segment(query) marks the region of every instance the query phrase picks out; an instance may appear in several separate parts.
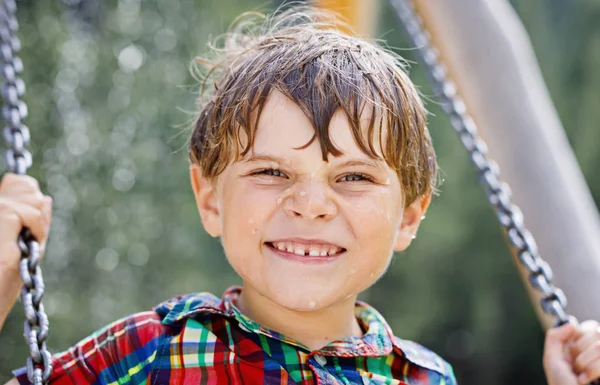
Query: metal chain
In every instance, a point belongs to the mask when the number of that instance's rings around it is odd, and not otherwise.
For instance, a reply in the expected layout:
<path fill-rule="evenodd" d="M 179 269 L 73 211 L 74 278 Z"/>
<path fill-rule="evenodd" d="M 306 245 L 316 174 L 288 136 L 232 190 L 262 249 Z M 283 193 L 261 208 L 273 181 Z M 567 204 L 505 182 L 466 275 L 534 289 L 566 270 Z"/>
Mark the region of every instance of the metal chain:
<path fill-rule="evenodd" d="M 25 82 L 20 78 L 23 68 L 22 62 L 16 55 L 20 49 L 20 41 L 16 35 L 18 28 L 18 22 L 16 16 L 17 5 L 15 0 L 2 0 L 0 4 L 0 46 L 2 85 L 1 89 L 2 103 L 2 115 L 6 125 L 3 130 L 4 138 L 8 146 L 6 153 L 6 163 L 9 171 L 23 176 L 32 163 L 31 153 L 24 147 L 30 143 L 30 136 L 29 129 L 22 122 L 28 113 L 26 104 L 21 100 L 25 92 Z M 44 294 L 44 283 L 41 270 L 39 266 L 40 256 L 39 244 L 28 229 L 24 228 L 21 232 L 18 240 L 18 244 L 21 251 L 20 272 L 24 285 L 22 290 L 21 297 L 25 312 L 24 335 L 29 347 L 30 355 L 27 360 L 27 373 L 29 380 L 36 385 L 46 384 L 52 372 L 51 355 L 46 348 L 46 341 L 49 330 L 49 322 L 41 300 Z"/>
<path fill-rule="evenodd" d="M 520 263 L 529 271 L 529 283 L 542 294 L 541 305 L 542 310 L 556 319 L 556 326 L 567 323 L 570 317 L 566 311 L 567 300 L 562 290 L 552 285 L 552 271 L 547 262 L 542 259 L 532 234 L 524 227 L 522 211 L 511 200 L 511 191 L 507 183 L 500 180 L 498 164 L 488 157 L 486 142 L 478 135 L 476 124 L 468 113 L 464 102 L 458 94 L 455 83 L 448 77 L 447 72 L 439 57 L 438 50 L 432 45 L 430 36 L 423 26 L 422 20 L 415 10 L 411 0 L 390 0 L 402 25 L 416 50 L 437 92 L 437 96 L 454 129 L 458 133 L 462 143 L 469 153 L 472 161 L 476 168 L 481 182 L 486 190 L 487 199 L 492 204 L 498 220 L 505 231 L 511 246 L 515 248 Z M 600 381 L 594 381 L 591 385 L 600 385 Z"/>
<path fill-rule="evenodd" d="M 518 259 L 529 272 L 529 281 L 535 288 L 543 294 L 542 305 L 543 310 L 557 319 L 560 324 L 568 322 L 569 317 L 565 311 L 566 299 L 563 292 L 551 284 L 552 273 L 548 264 L 541 259 L 537 246 L 532 235 L 523 225 L 523 217 L 520 209 L 511 202 L 511 193 L 507 184 L 499 179 L 499 168 L 496 162 L 490 159 L 487 154 L 487 146 L 483 140 L 477 133 L 476 125 L 468 113 L 462 99 L 457 93 L 455 84 L 447 75 L 444 65 L 440 62 L 437 49 L 431 45 L 429 33 L 423 28 L 421 20 L 408 0 L 390 0 L 405 29 L 416 48 L 438 92 L 438 97 L 445 112 L 449 115 L 452 125 L 459 135 L 462 143 L 469 153 L 479 175 L 480 179 L 486 190 L 488 200 L 493 205 L 500 223 L 506 232 L 510 243 L 518 252 Z"/>

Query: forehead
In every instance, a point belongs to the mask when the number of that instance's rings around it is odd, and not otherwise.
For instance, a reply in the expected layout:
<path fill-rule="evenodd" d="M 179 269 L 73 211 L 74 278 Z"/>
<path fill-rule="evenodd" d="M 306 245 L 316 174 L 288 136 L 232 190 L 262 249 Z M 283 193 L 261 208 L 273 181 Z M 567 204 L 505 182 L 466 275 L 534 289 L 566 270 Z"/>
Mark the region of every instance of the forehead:
<path fill-rule="evenodd" d="M 297 104 L 279 91 L 273 90 L 269 96 L 261 113 L 259 121 L 254 134 L 254 141 L 252 151 L 260 153 L 268 152 L 282 156 L 291 155 L 291 151 L 295 152 L 299 151 L 315 137 L 314 141 L 306 149 L 316 148 L 320 158 L 320 145 L 317 133 L 310 120 Z M 353 129 L 348 117 L 340 107 L 334 113 L 328 126 L 328 136 L 334 146 L 342 152 L 342 156 L 370 158 L 357 144 L 353 134 Z M 380 142 L 380 138 L 385 136 L 385 127 L 379 124 L 381 119 L 375 114 L 375 127 L 372 131 L 371 138 L 374 150 L 379 157 L 383 158 Z M 372 108 L 364 108 L 360 118 L 360 135 L 368 142 L 368 126 L 373 115 Z"/>

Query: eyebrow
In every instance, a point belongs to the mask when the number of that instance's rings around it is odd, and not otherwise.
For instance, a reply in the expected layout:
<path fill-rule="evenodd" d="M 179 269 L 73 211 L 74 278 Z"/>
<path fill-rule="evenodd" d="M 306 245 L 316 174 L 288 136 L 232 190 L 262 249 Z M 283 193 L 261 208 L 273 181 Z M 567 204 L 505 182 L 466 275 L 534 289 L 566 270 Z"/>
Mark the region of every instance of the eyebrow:
<path fill-rule="evenodd" d="M 240 160 L 241 162 L 246 163 L 254 162 L 259 161 L 268 161 L 278 163 L 282 163 L 282 159 L 278 157 L 273 156 L 264 154 L 254 154 L 256 155 L 251 155 Z"/>
<path fill-rule="evenodd" d="M 384 169 L 382 162 L 374 159 L 349 159 L 338 164 L 334 164 L 334 166 L 342 168 L 345 167 L 360 166 L 364 166 L 374 168 L 380 170 Z M 284 162 L 282 158 L 269 155 L 265 154 L 256 154 L 247 157 L 241 160 L 241 162 L 247 163 L 259 161 L 267 161 L 276 163 L 280 164 Z"/>
<path fill-rule="evenodd" d="M 350 159 L 339 164 L 338 167 L 364 166 L 365 166 L 373 168 L 380 170 L 384 169 L 382 162 L 379 162 L 373 159 Z"/>

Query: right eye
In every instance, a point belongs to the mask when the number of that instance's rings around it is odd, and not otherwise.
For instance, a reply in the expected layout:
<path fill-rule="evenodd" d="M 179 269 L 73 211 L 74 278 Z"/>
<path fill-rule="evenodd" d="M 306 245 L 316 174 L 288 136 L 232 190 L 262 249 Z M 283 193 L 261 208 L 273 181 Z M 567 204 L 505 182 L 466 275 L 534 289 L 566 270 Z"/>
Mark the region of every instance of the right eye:
<path fill-rule="evenodd" d="M 258 170 L 252 173 L 251 175 L 262 175 L 278 177 L 285 177 L 285 176 L 282 171 L 278 169 L 268 168 L 269 169 L 264 169 Z"/>

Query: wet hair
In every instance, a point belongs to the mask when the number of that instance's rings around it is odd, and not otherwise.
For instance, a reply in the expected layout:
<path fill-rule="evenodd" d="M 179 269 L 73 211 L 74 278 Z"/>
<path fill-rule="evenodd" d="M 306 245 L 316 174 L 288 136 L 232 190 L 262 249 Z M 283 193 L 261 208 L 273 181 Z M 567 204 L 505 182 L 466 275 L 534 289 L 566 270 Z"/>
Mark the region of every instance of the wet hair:
<path fill-rule="evenodd" d="M 234 22 L 228 32 L 219 37 L 211 46 L 214 59 L 196 58 L 198 73 L 202 76 L 197 116 L 188 146 L 190 161 L 199 165 L 205 177 L 213 181 L 228 165 L 246 155 L 252 148 L 259 120 L 266 101 L 273 89 L 281 92 L 299 106 L 313 126 L 315 134 L 303 148 L 317 140 L 320 146 L 323 160 L 327 161 L 328 155 L 339 156 L 343 154 L 332 142 L 329 132 L 329 125 L 333 115 L 339 108 L 345 112 L 356 144 L 367 156 L 384 160 L 398 174 L 406 206 L 422 195 L 435 192 L 437 168 L 434 151 L 426 124 L 426 113 L 418 92 L 405 71 L 406 64 L 401 57 L 373 42 L 342 32 L 334 15 L 309 7 L 295 7 L 267 16 L 257 13 L 243 14 Z M 368 116 L 368 125 L 361 124 L 361 117 Z"/>

